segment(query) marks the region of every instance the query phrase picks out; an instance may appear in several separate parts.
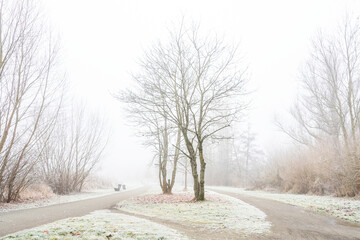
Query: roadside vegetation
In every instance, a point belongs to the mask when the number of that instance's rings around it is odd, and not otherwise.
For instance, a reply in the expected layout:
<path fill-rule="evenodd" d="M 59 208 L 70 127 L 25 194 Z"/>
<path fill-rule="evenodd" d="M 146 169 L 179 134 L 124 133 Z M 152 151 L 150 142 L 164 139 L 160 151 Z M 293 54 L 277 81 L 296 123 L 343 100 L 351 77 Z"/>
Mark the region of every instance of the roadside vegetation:
<path fill-rule="evenodd" d="M 104 188 L 100 189 L 98 189 L 86 190 L 80 193 L 75 193 L 64 195 L 60 195 L 54 194 L 51 190 L 44 193 L 40 193 L 34 197 L 34 193 L 30 190 L 31 192 L 31 196 L 27 195 L 23 196 L 20 201 L 9 203 L 0 203 L 0 213 L 19 210 L 35 208 L 49 206 L 51 205 L 67 203 L 77 201 L 93 198 L 100 197 L 116 193 L 112 188 Z M 28 190 L 24 191 L 27 192 Z"/>
<path fill-rule="evenodd" d="M 360 135 L 360 63 L 359 59 L 360 43 L 360 24 L 358 16 L 347 16 L 336 28 L 321 31 L 313 38 L 309 56 L 300 73 L 300 89 L 298 97 L 290 112 L 292 123 L 286 123 L 279 118 L 278 127 L 295 142 L 294 146 L 277 155 L 271 156 L 267 165 L 267 173 L 262 181 L 262 185 L 271 185 L 286 191 L 291 191 L 296 193 L 333 194 L 337 196 L 345 196 L 354 197 L 360 193 L 360 153 L 359 149 Z"/>
<path fill-rule="evenodd" d="M 106 144 L 106 133 L 103 127 L 103 121 L 83 107 L 78 106 L 75 99 L 72 105 L 67 104 L 71 97 L 67 96 L 66 85 L 63 72 L 59 66 L 59 51 L 58 41 L 53 38 L 43 19 L 40 8 L 35 1 L 27 0 L 8 1 L 0 0 L 0 133 L 0 203 L 16 201 L 25 196 L 25 192 L 45 184 L 49 186 L 54 193 L 63 194 L 81 191 L 87 178 L 94 170 L 101 156 Z"/>

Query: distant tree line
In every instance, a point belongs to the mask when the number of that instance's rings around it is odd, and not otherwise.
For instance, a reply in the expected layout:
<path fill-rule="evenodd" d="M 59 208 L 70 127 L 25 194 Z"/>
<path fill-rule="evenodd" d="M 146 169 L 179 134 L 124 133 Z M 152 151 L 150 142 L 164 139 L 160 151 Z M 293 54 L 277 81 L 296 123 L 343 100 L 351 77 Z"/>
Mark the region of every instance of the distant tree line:
<path fill-rule="evenodd" d="M 249 122 L 247 127 L 245 124 L 238 124 L 227 130 L 231 138 L 222 140 L 218 142 L 214 142 L 207 150 L 209 162 L 207 180 L 207 184 L 212 185 L 246 187 L 255 187 L 262 176 L 262 174 L 265 170 L 267 157 L 257 141 L 257 137 L 251 128 L 251 124 Z"/>

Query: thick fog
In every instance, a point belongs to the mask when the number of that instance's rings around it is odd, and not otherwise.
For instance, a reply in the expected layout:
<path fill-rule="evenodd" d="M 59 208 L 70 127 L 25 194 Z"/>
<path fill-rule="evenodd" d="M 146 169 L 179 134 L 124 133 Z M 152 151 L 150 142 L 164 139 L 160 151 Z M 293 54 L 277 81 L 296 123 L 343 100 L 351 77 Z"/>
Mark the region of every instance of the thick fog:
<path fill-rule="evenodd" d="M 137 71 L 139 61 L 147 48 L 168 36 L 169 29 L 177 27 L 181 19 L 200 24 L 202 31 L 214 33 L 231 43 L 239 44 L 242 61 L 248 68 L 251 103 L 245 122 L 245 130 L 249 125 L 257 137 L 257 145 L 265 155 L 278 150 L 288 143 L 288 139 L 280 133 L 274 123 L 276 116 L 286 119 L 286 114 L 297 96 L 299 71 L 309 53 L 312 38 L 321 29 L 326 29 L 337 25 L 346 15 L 360 12 L 360 1 L 354 1 L 197 1 L 127 1 L 109 0 L 105 1 L 85 0 L 43 0 L 44 12 L 51 26 L 54 38 L 59 37 L 61 49 L 60 65 L 66 70 L 66 78 L 69 83 L 68 89 L 92 110 L 97 111 L 107 120 L 107 125 L 111 133 L 104 157 L 101 162 L 100 171 L 102 175 L 115 178 L 119 181 L 131 181 L 151 178 L 156 170 L 152 162 L 153 154 L 143 146 L 141 137 L 136 136 L 136 129 L 129 125 L 123 105 L 112 96 L 132 85 L 131 74 Z"/>

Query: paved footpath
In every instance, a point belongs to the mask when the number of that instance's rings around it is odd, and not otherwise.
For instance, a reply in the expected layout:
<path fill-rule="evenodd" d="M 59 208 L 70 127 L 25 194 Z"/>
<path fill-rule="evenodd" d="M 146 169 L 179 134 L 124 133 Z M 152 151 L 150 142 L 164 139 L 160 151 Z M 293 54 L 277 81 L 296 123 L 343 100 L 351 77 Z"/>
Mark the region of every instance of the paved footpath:
<path fill-rule="evenodd" d="M 119 201 L 128 199 L 129 198 L 146 192 L 147 187 L 142 187 L 136 189 L 109 195 L 101 197 L 60 204 L 53 205 L 44 207 L 21 210 L 17 210 L 8 212 L 0 213 L 0 237 L 22 230 L 53 222 L 65 218 L 82 216 L 96 210 L 109 209 L 116 205 Z"/>
<path fill-rule="evenodd" d="M 272 200 L 249 196 L 242 194 L 229 192 L 221 190 L 216 190 L 209 188 L 213 191 L 231 196 L 237 198 L 258 208 L 267 214 L 267 220 L 271 222 L 272 226 L 272 234 L 265 239 L 282 239 L 286 240 L 297 239 L 310 239 L 333 240 L 360 240 L 360 225 L 356 224 L 353 224 L 343 221 L 331 216 L 317 214 L 296 206 Z"/>

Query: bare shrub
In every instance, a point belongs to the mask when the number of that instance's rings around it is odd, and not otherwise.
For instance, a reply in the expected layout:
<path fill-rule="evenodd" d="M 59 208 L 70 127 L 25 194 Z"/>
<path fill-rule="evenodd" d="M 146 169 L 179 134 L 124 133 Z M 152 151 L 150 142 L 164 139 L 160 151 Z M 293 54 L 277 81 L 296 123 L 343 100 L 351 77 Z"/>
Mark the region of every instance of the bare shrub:
<path fill-rule="evenodd" d="M 53 44 L 43 25 L 39 10 L 31 0 L 6 1 L 0 0 L 0 7 L 0 202 L 17 200 L 21 192 L 31 184 L 33 179 L 32 175 L 44 149 L 44 145 L 39 145 L 40 139 L 47 139 L 51 134 L 56 119 L 59 103 L 55 90 L 60 84 L 54 70 L 56 62 L 57 49 Z"/>
<path fill-rule="evenodd" d="M 108 177 L 102 176 L 92 173 L 86 179 L 84 183 L 83 190 L 103 189 L 112 188 L 116 183 L 117 182 L 113 179 Z"/>
<path fill-rule="evenodd" d="M 33 184 L 24 189 L 20 194 L 20 198 L 19 199 L 23 201 L 30 200 L 35 200 L 47 198 L 54 196 L 54 194 L 52 190 L 48 185 L 39 183 L 35 183 L 37 184 Z"/>
<path fill-rule="evenodd" d="M 324 185 L 327 190 L 335 192 L 339 196 L 354 196 L 360 192 L 360 154 L 359 150 L 360 130 L 360 63 L 359 59 L 360 45 L 360 20 L 347 17 L 337 30 L 332 33 L 320 32 L 312 43 L 311 53 L 301 73 L 302 90 L 296 103 L 291 112 L 295 125 L 288 128 L 279 123 L 280 128 L 299 144 L 303 145 L 301 159 L 293 163 L 293 159 L 299 156 L 289 156 L 289 164 L 294 165 L 293 170 L 288 177 L 295 192 L 322 191 L 319 185 Z"/>
<path fill-rule="evenodd" d="M 102 121 L 97 116 L 85 113 L 84 107 L 76 107 L 71 108 L 70 114 L 61 115 L 53 133 L 51 137 L 46 143 L 46 147 L 41 157 L 41 173 L 45 183 L 49 185 L 56 194 L 65 194 L 81 191 L 87 178 L 95 169 L 102 155 L 107 142 L 106 135 Z"/>
<path fill-rule="evenodd" d="M 358 190 L 354 186 L 354 178 L 356 170 L 351 163 L 344 152 L 343 158 L 338 154 L 336 149 L 330 147 L 330 143 L 319 145 L 315 148 L 295 148 L 285 153 L 270 156 L 268 164 L 259 184 L 258 185 L 262 187 L 267 186 L 274 187 L 282 191 L 303 194 L 334 194 L 337 196 L 355 196 Z"/>

